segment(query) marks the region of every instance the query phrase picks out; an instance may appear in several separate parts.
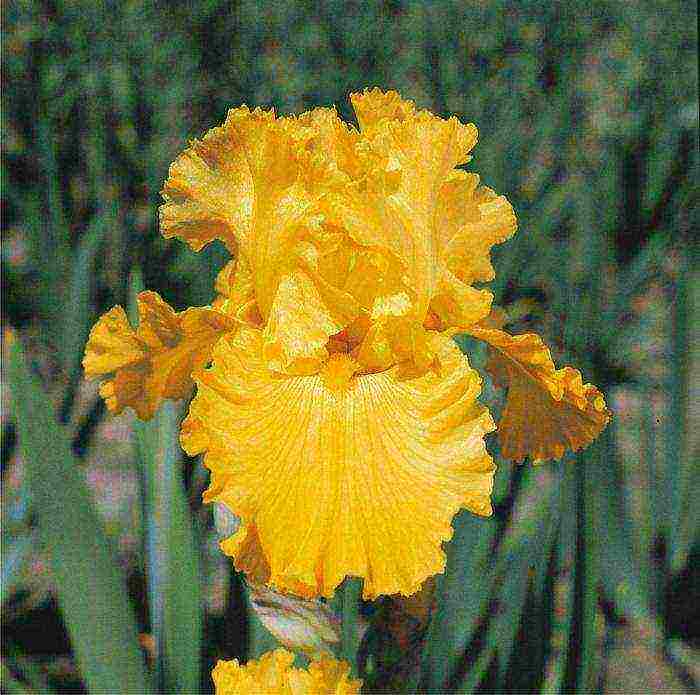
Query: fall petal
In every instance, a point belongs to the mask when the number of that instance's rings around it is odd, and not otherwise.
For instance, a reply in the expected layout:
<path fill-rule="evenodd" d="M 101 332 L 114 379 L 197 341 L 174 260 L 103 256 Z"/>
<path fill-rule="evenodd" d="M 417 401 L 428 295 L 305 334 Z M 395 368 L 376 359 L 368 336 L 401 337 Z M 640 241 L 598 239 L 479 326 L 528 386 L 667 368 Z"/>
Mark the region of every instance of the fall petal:
<path fill-rule="evenodd" d="M 192 308 L 178 314 L 154 292 L 141 292 L 138 297 L 139 325 L 137 330 L 132 329 L 122 308 L 115 307 L 104 315 L 92 329 L 86 348 L 83 364 L 88 378 L 112 375 L 99 389 L 111 412 L 120 413 L 126 407 L 132 407 L 141 419 L 150 419 L 164 398 L 178 399 L 187 396 L 193 385 L 191 375 L 193 370 L 204 365 L 209 359 L 213 345 L 224 334 L 238 325 L 230 318 L 214 310 L 206 308 Z"/>
<path fill-rule="evenodd" d="M 508 387 L 507 400 L 498 429 L 502 455 L 506 458 L 521 461 L 527 456 L 537 460 L 560 459 L 566 451 L 576 451 L 589 445 L 606 426 L 611 416 L 601 392 L 593 384 L 584 384 L 579 371 L 571 367 L 556 369 L 549 350 L 538 335 L 530 334 L 513 336 L 496 329 L 475 328 L 470 331 L 471 335 L 488 343 L 492 350 L 488 368 L 497 385 Z"/>
<path fill-rule="evenodd" d="M 440 544 L 451 537 L 451 519 L 461 506 L 488 516 L 494 466 L 484 447 L 483 435 L 494 428 L 488 411 L 476 402 L 480 389 L 479 378 L 450 339 L 433 334 L 433 349 L 440 358 L 441 376 L 431 372 L 417 379 L 397 382 L 394 371 L 353 377 L 344 392 L 327 388 L 321 376 L 281 377 L 270 374 L 261 355 L 263 341 L 260 332 L 244 329 L 217 344 L 212 368 L 198 374 L 198 392 L 183 427 L 182 444 L 191 455 L 206 450 L 205 463 L 212 472 L 212 493 L 207 498 L 223 502 L 244 522 L 241 530 L 221 546 L 238 562 L 247 534 L 254 533 L 268 568 L 270 586 L 307 596 L 330 595 L 347 574 L 365 578 L 365 597 L 396 593 L 412 594 L 429 575 L 443 570 L 445 558 Z"/>

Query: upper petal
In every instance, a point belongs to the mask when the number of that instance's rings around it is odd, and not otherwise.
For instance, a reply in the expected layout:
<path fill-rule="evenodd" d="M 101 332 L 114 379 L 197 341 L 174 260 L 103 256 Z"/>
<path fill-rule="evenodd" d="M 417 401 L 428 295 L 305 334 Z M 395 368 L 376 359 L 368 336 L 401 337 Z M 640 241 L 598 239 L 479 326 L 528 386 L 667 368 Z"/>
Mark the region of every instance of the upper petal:
<path fill-rule="evenodd" d="M 181 236 L 197 251 L 215 238 L 221 239 L 232 252 L 239 250 L 250 266 L 256 298 L 262 317 L 266 319 L 269 314 L 279 280 L 289 265 L 288 260 L 295 245 L 319 225 L 315 203 L 325 190 L 349 178 L 342 170 L 351 160 L 353 134 L 330 109 L 316 110 L 296 118 L 275 118 L 274 112 L 242 107 L 230 111 L 223 126 L 211 130 L 200 140 L 196 140 L 172 165 L 162 194 L 165 201 L 160 210 L 161 228 L 166 237 Z"/>
<path fill-rule="evenodd" d="M 138 295 L 139 326 L 137 330 L 132 329 L 122 308 L 115 307 L 105 314 L 92 329 L 86 348 L 83 364 L 88 378 L 112 375 L 99 389 L 111 412 L 120 413 L 126 407 L 132 407 L 141 419 L 150 419 L 164 398 L 178 399 L 186 396 L 193 385 L 191 375 L 195 367 L 203 366 L 209 359 L 213 345 L 223 334 L 233 329 L 237 324 L 233 319 L 217 311 L 206 308 L 192 308 L 178 314 L 154 292 L 143 292 Z"/>
<path fill-rule="evenodd" d="M 330 336 L 340 331 L 344 325 L 336 319 L 324 302 L 317 288 L 307 274 L 301 271 L 297 271 L 284 276 L 279 285 L 271 311 L 269 320 L 264 332 L 266 340 L 264 354 L 270 368 L 278 372 L 294 374 L 312 374 L 318 372 L 328 356 L 326 345 Z"/>
<path fill-rule="evenodd" d="M 442 187 L 454 174 L 456 166 L 469 160 L 469 152 L 476 142 L 477 132 L 473 124 L 463 124 L 454 118 L 444 120 L 424 111 L 416 113 L 395 95 L 375 91 L 351 97 L 360 117 L 363 138 L 355 148 L 365 171 L 341 192 L 329 194 L 322 203 L 323 211 L 329 221 L 348 232 L 354 241 L 365 246 L 382 248 L 389 252 L 403 265 L 407 285 L 415 296 L 414 316 L 421 323 L 425 317 L 430 299 L 437 287 L 440 238 L 438 207 Z M 375 116 L 370 116 L 376 103 Z"/>
<path fill-rule="evenodd" d="M 361 128 L 364 132 L 383 120 L 403 120 L 415 114 L 415 103 L 409 100 L 405 100 L 395 91 L 384 92 L 377 87 L 370 89 L 366 89 L 360 93 L 350 93 L 350 99 Z"/>
<path fill-rule="evenodd" d="M 517 227 L 517 221 L 512 207 L 504 196 L 500 196 L 486 186 L 478 186 L 477 175 L 459 171 L 441 189 L 436 226 L 440 231 L 440 261 L 468 286 L 478 281 L 491 281 L 496 276 L 490 261 L 490 252 L 493 245 L 505 241 L 513 235 Z"/>
<path fill-rule="evenodd" d="M 275 117 L 274 112 L 259 109 L 251 110 L 245 106 L 230 111 L 224 126 L 212 129 L 200 140 L 196 140 L 172 163 L 162 194 L 165 202 L 160 209 L 161 230 L 165 237 L 181 236 L 196 252 L 214 239 L 221 239 L 231 251 L 235 251 L 238 242 L 249 233 L 251 223 L 257 158 L 264 156 L 264 148 Z"/>
<path fill-rule="evenodd" d="M 538 335 L 532 334 L 512 336 L 498 329 L 473 328 L 470 332 L 473 336 L 486 342 L 493 348 L 488 368 L 497 384 L 508 388 L 507 400 L 498 428 L 501 451 L 505 458 L 521 461 L 527 456 L 537 460 L 558 459 L 568 450 L 576 451 L 590 444 L 606 426 L 612 416 L 600 391 L 592 384 L 584 384 L 579 371 L 569 366 L 556 370 L 549 350 Z"/>
<path fill-rule="evenodd" d="M 206 450 L 205 464 L 213 471 L 210 498 L 222 501 L 244 522 L 240 530 L 221 547 L 232 554 L 238 565 L 268 566 L 271 586 L 302 595 L 330 595 L 347 574 L 363 577 L 365 597 L 396 593 L 413 594 L 427 577 L 443 570 L 445 558 L 440 544 L 451 537 L 451 518 L 461 506 L 480 514 L 491 514 L 490 497 L 494 466 L 485 449 L 483 436 L 494 427 L 489 412 L 476 401 L 481 381 L 451 340 L 432 333 L 432 348 L 441 362 L 440 376 L 431 371 L 419 378 L 398 382 L 394 371 L 352 377 L 344 390 L 328 388 L 321 376 L 281 377 L 269 373 L 262 357 L 263 338 L 260 332 L 244 328 L 217 344 L 212 367 L 197 376 L 198 391 L 182 430 L 182 445 L 192 455 Z M 251 551 L 256 549 L 264 558 L 256 563 Z"/>

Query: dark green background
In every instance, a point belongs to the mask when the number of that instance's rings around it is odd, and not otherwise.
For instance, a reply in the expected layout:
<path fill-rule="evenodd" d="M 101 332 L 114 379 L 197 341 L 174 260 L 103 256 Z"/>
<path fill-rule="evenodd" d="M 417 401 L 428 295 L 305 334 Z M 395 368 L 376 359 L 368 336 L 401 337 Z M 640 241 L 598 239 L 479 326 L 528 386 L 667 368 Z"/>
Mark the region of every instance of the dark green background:
<path fill-rule="evenodd" d="M 139 512 L 131 530 L 140 549 L 130 564 L 112 547 L 124 529 L 103 528 L 81 475 L 100 450 L 95 435 L 105 415 L 99 399 L 82 395 L 80 360 L 87 333 L 99 314 L 143 285 L 159 292 L 178 308 L 210 302 L 214 276 L 227 256 L 216 244 L 199 254 L 157 235 L 157 205 L 169 164 L 191 139 L 224 120 L 227 109 L 240 104 L 273 105 L 283 114 L 332 103 L 349 119 L 348 92 L 370 86 L 396 89 L 422 107 L 477 124 L 480 135 L 470 168 L 513 203 L 520 223 L 516 237 L 495 252 L 497 299 L 510 310 L 513 331 L 536 330 L 544 334 L 559 361 L 572 363 L 604 391 L 615 414 L 613 424 L 589 451 L 545 467 L 516 467 L 499 460 L 496 517 L 487 521 L 460 514 L 435 617 L 428 630 L 420 685 L 427 690 L 566 691 L 692 688 L 697 674 L 697 578 L 698 542 L 697 417 L 691 385 L 698 368 L 693 317 L 699 291 L 691 238 L 697 228 L 698 98 L 697 15 L 694 3 L 639 0 L 547 2 L 5 2 L 3 3 L 3 149 L 2 324 L 16 328 L 25 354 L 15 353 L 3 381 L 3 680 L 9 689 L 78 688 L 81 677 L 94 692 L 144 681 L 166 691 L 211 688 L 207 674 L 215 658 L 253 655 L 266 643 L 247 611 L 239 577 L 229 579 L 225 612 L 203 611 L 199 598 L 211 590 L 207 559 L 199 551 L 212 537 L 212 521 L 198 498 L 206 477 L 196 461 L 183 460 L 174 442 L 178 411 L 170 408 L 153 424 L 136 429 L 138 446 L 124 466 L 139 482 Z M 32 594 L 25 577 L 38 548 L 49 561 L 55 590 Z M 136 626 L 156 636 L 156 660 L 146 677 L 134 639 Z M 67 634 L 78 658 L 61 672 L 55 658 L 72 653 Z M 111 570 L 94 571 L 98 556 L 112 561 Z M 389 681 L 378 673 L 365 676 L 378 688 Z M 26 472 L 15 475 L 19 452 Z M 136 618 L 126 607 L 127 584 Z M 168 520 L 153 532 L 152 519 Z M 486 390 L 496 409 L 499 395 Z"/>

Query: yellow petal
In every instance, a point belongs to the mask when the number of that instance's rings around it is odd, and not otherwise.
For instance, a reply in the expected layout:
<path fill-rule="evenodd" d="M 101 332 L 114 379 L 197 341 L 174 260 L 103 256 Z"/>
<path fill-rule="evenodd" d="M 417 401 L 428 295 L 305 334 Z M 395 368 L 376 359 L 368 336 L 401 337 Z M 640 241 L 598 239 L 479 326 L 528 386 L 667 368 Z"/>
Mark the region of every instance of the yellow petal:
<path fill-rule="evenodd" d="M 359 123 L 362 130 L 367 130 L 383 120 L 403 120 L 415 114 L 415 104 L 411 101 L 402 99 L 400 95 L 394 91 L 384 92 L 376 88 L 366 89 L 360 93 L 351 93 L 350 99 Z"/>
<path fill-rule="evenodd" d="M 448 270 L 443 268 L 436 290 L 430 304 L 430 309 L 439 318 L 441 329 L 454 328 L 466 329 L 488 316 L 493 299 L 492 293 L 486 290 L 479 290 L 464 283 Z"/>
<path fill-rule="evenodd" d="M 244 256 L 240 256 L 230 261 L 226 265 L 218 274 L 215 283 L 215 288 L 218 294 L 212 305 L 217 310 L 228 315 L 240 317 L 241 308 L 254 302 L 254 289 L 252 275 L 247 261 Z"/>
<path fill-rule="evenodd" d="M 528 334 L 513 336 L 497 329 L 475 328 L 470 331 L 471 335 L 488 343 L 493 348 L 488 368 L 497 385 L 508 388 L 507 401 L 498 427 L 501 452 L 505 458 L 521 461 L 527 456 L 537 460 L 560 459 L 566 450 L 576 451 L 589 445 L 606 426 L 611 416 L 601 392 L 593 384 L 584 384 L 579 371 L 570 367 L 556 369 L 549 350 L 538 335 Z"/>
<path fill-rule="evenodd" d="M 312 374 L 319 371 L 320 367 L 328 357 L 326 346 L 329 337 L 342 329 L 343 325 L 337 322 L 328 310 L 314 284 L 306 274 L 299 270 L 284 277 L 279 285 L 265 331 L 266 344 L 263 352 L 270 368 L 278 372 L 293 374 Z"/>
<path fill-rule="evenodd" d="M 96 325 L 92 328 L 83 361 L 83 365 L 87 378 L 91 379 L 104 374 L 117 371 L 125 367 L 141 362 L 145 356 L 145 349 L 130 326 L 125 312 L 121 306 L 115 306 L 103 315 Z"/>
<path fill-rule="evenodd" d="M 512 207 L 504 196 L 499 196 L 486 186 L 476 187 L 479 178 L 464 172 L 459 172 L 443 187 L 440 198 L 440 220 L 437 226 L 441 231 L 441 262 L 468 286 L 478 281 L 492 281 L 495 275 L 490 259 L 490 251 L 493 245 L 505 241 L 513 235 L 517 227 L 517 221 Z"/>
<path fill-rule="evenodd" d="M 431 310 L 440 318 L 443 328 L 469 328 L 488 314 L 491 298 L 490 293 L 472 287 L 473 283 L 493 280 L 495 276 L 490 257 L 490 252 L 493 245 L 504 241 L 514 233 L 517 225 L 512 207 L 503 196 L 497 196 L 491 189 L 478 186 L 479 176 L 461 171 L 455 171 L 442 187 L 439 198 L 435 227 L 439 232 L 439 261 L 441 270 L 436 291 L 431 303 Z"/>
<path fill-rule="evenodd" d="M 174 236 L 182 237 L 196 252 L 214 239 L 221 239 L 233 253 L 242 237 L 249 234 L 254 193 L 253 169 L 256 163 L 251 157 L 264 155 L 267 134 L 275 119 L 274 112 L 257 109 L 253 111 L 244 106 L 230 111 L 224 125 L 211 130 L 200 140 L 193 140 L 191 145 L 171 166 L 162 194 L 165 202 L 160 209 L 161 231 L 166 238 Z"/>
<path fill-rule="evenodd" d="M 469 160 L 469 152 L 476 142 L 477 134 L 473 124 L 464 125 L 454 118 L 445 120 L 426 112 L 413 113 L 412 108 L 405 108 L 397 95 L 383 94 L 376 91 L 352 97 L 366 136 L 356 148 L 367 168 L 364 178 L 354 182 L 341 192 L 332 192 L 320 202 L 327 221 L 347 231 L 354 241 L 364 246 L 382 248 L 393 255 L 402 265 L 407 278 L 406 284 L 415 296 L 414 316 L 420 323 L 425 318 L 430 300 L 437 286 L 440 237 L 438 207 L 441 188 L 454 174 L 456 166 Z M 376 118 L 371 117 L 372 106 L 376 106 Z M 395 180 L 395 185 L 389 186 L 389 180 Z"/>
<path fill-rule="evenodd" d="M 212 672 L 216 695 L 305 695 L 359 695 L 362 681 L 349 679 L 350 669 L 348 664 L 327 656 L 311 661 L 307 670 L 293 667 L 294 655 L 285 649 L 278 649 L 263 655 L 259 660 L 252 660 L 241 666 L 237 660 L 225 661 L 219 660 Z"/>
<path fill-rule="evenodd" d="M 274 112 L 241 108 L 230 110 L 224 125 L 208 132 L 200 142 L 196 140 L 172 165 L 162 194 L 165 201 L 160 210 L 161 228 L 165 237 L 180 236 L 197 251 L 214 239 L 221 239 L 234 254 L 239 252 L 246 258 L 252 273 L 256 299 L 263 319 L 268 317 L 279 280 L 287 268 L 290 251 L 320 222 L 314 204 L 327 188 L 335 185 L 336 179 L 347 181 L 347 175 L 340 170 L 352 147 L 352 132 L 329 110 L 305 114 L 298 118 L 275 118 Z M 322 148 L 332 142 L 336 143 L 336 150 L 326 151 Z M 345 160 L 335 162 L 334 155 Z"/>
<path fill-rule="evenodd" d="M 154 292 L 141 292 L 138 297 L 139 326 L 137 330 L 132 329 L 122 308 L 115 307 L 105 314 L 92 329 L 86 348 L 83 364 L 88 378 L 112 375 L 99 389 L 111 412 L 120 413 L 126 407 L 132 407 L 141 419 L 150 419 L 164 398 L 175 399 L 185 397 L 193 386 L 191 375 L 193 370 L 204 365 L 209 359 L 213 345 L 223 334 L 235 328 L 236 322 L 225 315 L 208 308 L 192 308 L 178 314 Z"/>
<path fill-rule="evenodd" d="M 302 124 L 310 126 L 315 131 L 310 147 L 323 155 L 324 160 L 331 166 L 351 177 L 356 177 L 359 171 L 355 149 L 360 137 L 358 132 L 351 126 L 339 118 L 335 108 L 316 108 L 299 116 L 299 120 Z"/>
<path fill-rule="evenodd" d="M 234 557 L 235 564 L 269 568 L 268 582 L 276 589 L 306 596 L 330 596 L 346 575 L 364 577 L 364 597 L 396 593 L 413 594 L 427 577 L 444 570 L 445 557 L 440 544 L 452 537 L 451 519 L 461 506 L 483 515 L 491 514 L 490 495 L 495 467 L 484 446 L 483 435 L 494 428 L 489 412 L 477 402 L 481 381 L 451 340 L 433 332 L 430 346 L 441 364 L 440 376 L 432 371 L 419 378 L 397 381 L 397 368 L 382 373 L 353 376 L 345 389 L 328 388 L 322 376 L 286 377 L 271 374 L 262 356 L 263 337 L 260 331 L 245 328 L 217 343 L 211 368 L 197 375 L 198 391 L 182 430 L 182 446 L 192 455 L 206 451 L 205 464 L 212 472 L 212 485 L 205 499 L 223 502 L 243 521 L 238 532 L 222 544 L 222 549 Z"/>

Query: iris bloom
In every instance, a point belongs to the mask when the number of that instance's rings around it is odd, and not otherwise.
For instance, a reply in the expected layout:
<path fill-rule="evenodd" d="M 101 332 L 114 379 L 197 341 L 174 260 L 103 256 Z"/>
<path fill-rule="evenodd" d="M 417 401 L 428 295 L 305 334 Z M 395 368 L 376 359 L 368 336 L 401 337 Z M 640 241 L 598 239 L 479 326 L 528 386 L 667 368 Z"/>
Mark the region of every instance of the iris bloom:
<path fill-rule="evenodd" d="M 329 596 L 348 574 L 364 578 L 364 596 L 415 592 L 426 578 L 445 569 L 442 543 L 452 537 L 451 519 L 460 508 L 489 516 L 494 466 L 483 439 L 496 426 L 487 408 L 478 402 L 482 381 L 450 337 L 466 332 L 491 346 L 490 370 L 496 383 L 509 391 L 498 429 L 503 456 L 516 460 L 557 458 L 592 442 L 610 418 L 602 395 L 573 368 L 556 369 L 546 347 L 536 334 L 512 336 L 499 329 L 491 314 L 492 293 L 476 285 L 494 278 L 489 249 L 513 235 L 517 224 L 511 204 L 462 168 L 477 140 L 476 126 L 422 112 L 393 92 L 373 90 L 351 95 L 359 130 L 341 121 L 334 110 L 319 108 L 298 117 L 276 117 L 273 111 L 233 108 L 224 123 L 196 141 L 171 165 L 159 219 L 164 236 L 182 238 L 196 251 L 215 239 L 223 241 L 234 259 L 219 274 L 213 304 L 176 313 L 153 292 L 139 295 L 139 328 L 132 330 L 119 306 L 106 313 L 92 331 L 84 363 L 88 376 L 110 376 L 100 389 L 113 413 L 129 406 L 147 419 L 163 399 L 183 396 L 196 381 L 197 393 L 181 431 L 181 444 L 190 455 L 202 453 L 213 478 L 204 499 L 224 503 L 241 519 L 240 527 L 221 547 L 256 582 L 306 597 Z"/>
<path fill-rule="evenodd" d="M 218 662 L 212 673 L 216 695 L 257 695 L 261 693 L 285 695 L 355 695 L 360 693 L 361 681 L 349 679 L 349 666 L 328 656 L 310 663 L 308 670 L 304 670 L 293 667 L 294 654 L 283 649 L 278 649 L 262 656 L 260 660 L 250 661 L 244 665 L 239 665 L 237 660 Z"/>

